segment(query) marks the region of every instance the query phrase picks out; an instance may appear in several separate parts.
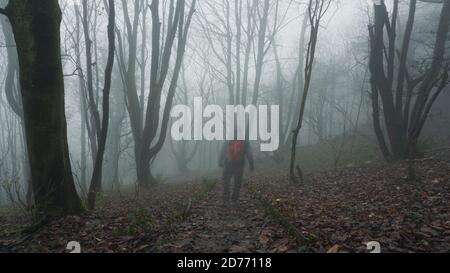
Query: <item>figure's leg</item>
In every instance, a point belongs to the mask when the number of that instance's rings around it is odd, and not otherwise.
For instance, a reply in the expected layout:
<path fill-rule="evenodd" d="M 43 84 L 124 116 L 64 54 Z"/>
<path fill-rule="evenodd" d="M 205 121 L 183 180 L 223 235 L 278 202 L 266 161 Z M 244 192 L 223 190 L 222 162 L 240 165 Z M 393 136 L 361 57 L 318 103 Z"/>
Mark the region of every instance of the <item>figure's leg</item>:
<path fill-rule="evenodd" d="M 233 172 L 232 172 L 230 167 L 226 166 L 224 169 L 223 174 L 222 181 L 223 179 L 223 189 L 224 187 L 223 194 L 223 200 L 222 200 L 224 205 L 228 203 L 230 199 L 230 185 L 231 179 L 233 175 Z"/>
<path fill-rule="evenodd" d="M 234 186 L 232 198 L 232 202 L 237 205 L 239 198 L 242 185 L 244 170 L 244 168 L 238 168 L 234 173 Z"/>

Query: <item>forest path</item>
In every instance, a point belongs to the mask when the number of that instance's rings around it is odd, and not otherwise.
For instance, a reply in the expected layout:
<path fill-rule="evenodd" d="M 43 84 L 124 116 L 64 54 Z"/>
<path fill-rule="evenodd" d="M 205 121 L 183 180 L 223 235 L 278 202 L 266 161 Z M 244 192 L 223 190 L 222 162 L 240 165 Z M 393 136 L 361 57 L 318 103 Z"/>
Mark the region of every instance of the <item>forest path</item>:
<path fill-rule="evenodd" d="M 160 243 L 160 247 L 158 247 L 158 252 L 171 253 L 175 252 L 190 253 L 237 253 L 272 252 L 285 251 L 289 244 L 292 245 L 294 241 L 286 234 L 282 228 L 265 215 L 263 208 L 259 205 L 257 200 L 253 198 L 246 187 L 244 186 L 241 193 L 240 204 L 238 208 L 221 206 L 222 185 L 218 185 L 205 199 L 193 205 L 191 215 L 187 221 L 178 225 L 172 233 L 168 237 L 164 238 L 164 243 Z"/>
<path fill-rule="evenodd" d="M 367 253 L 366 242 L 375 241 L 380 243 L 383 253 L 433 252 L 448 253 L 450 246 L 450 215 L 448 203 L 450 199 L 450 155 L 446 152 L 435 154 L 417 162 L 417 169 L 421 181 L 408 181 L 407 176 L 408 165 L 405 161 L 394 165 L 344 169 L 338 172 L 326 172 L 308 175 L 307 182 L 293 186 L 287 175 L 274 172 L 267 175 L 260 174 L 246 179 L 241 195 L 239 208 L 221 208 L 222 185 L 213 179 L 198 179 L 192 182 L 169 185 L 162 185 L 137 197 L 131 194 L 104 196 L 97 210 L 56 220 L 30 236 L 25 236 L 20 232 L 29 223 L 22 214 L 0 214 L 0 252 L 10 252 L 67 253 L 67 242 L 76 241 L 80 243 L 83 253 L 249 253 L 326 252 L 355 253 Z M 306 241 L 299 239 L 299 233 Z"/>

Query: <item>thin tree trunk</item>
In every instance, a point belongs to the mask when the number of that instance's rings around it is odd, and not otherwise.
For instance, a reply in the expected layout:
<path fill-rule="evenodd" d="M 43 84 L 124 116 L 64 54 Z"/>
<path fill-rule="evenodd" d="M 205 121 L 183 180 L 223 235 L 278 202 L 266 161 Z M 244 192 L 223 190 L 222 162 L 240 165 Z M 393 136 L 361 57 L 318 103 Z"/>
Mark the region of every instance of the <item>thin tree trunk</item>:
<path fill-rule="evenodd" d="M 87 156 L 86 147 L 86 133 L 87 127 L 86 120 L 87 116 L 86 97 L 86 91 L 85 82 L 83 76 L 79 75 L 78 79 L 79 89 L 80 106 L 81 120 L 80 137 L 81 139 L 80 143 L 81 145 L 80 149 L 81 157 L 81 179 L 80 181 L 81 185 L 87 189 L 87 177 L 86 173 L 87 169 L 87 165 L 86 160 Z M 81 55 L 80 42 L 81 36 L 80 17 L 77 13 L 76 20 L 76 27 L 74 44 L 77 64 L 80 74 L 82 74 L 81 63 Z M 78 6 L 75 4 L 75 10 L 78 10 Z"/>
<path fill-rule="evenodd" d="M 95 207 L 96 195 L 101 190 L 102 174 L 103 162 L 109 124 L 109 114 L 110 102 L 109 102 L 112 78 L 112 72 L 114 64 L 115 48 L 115 7 L 114 0 L 109 0 L 109 6 L 108 39 L 109 48 L 108 49 L 108 58 L 105 73 L 105 82 L 103 92 L 103 113 L 98 148 L 99 148 L 96 157 L 93 174 L 89 191 L 88 202 L 88 209 L 93 210 Z"/>
<path fill-rule="evenodd" d="M 331 2 L 326 0 L 310 0 L 308 7 L 308 14 L 310 22 L 310 37 L 306 54 L 305 71 L 305 80 L 303 88 L 303 95 L 300 102 L 300 111 L 297 125 L 293 132 L 290 167 L 290 178 L 292 182 L 296 183 L 300 182 L 296 176 L 295 172 L 296 170 L 301 182 L 303 179 L 303 173 L 300 167 L 295 165 L 296 160 L 297 144 L 299 134 L 303 124 L 303 120 L 309 91 L 311 82 L 315 58 L 316 47 L 318 39 L 320 24 L 323 17 L 328 9 Z"/>
<path fill-rule="evenodd" d="M 98 110 L 98 106 L 95 98 L 93 82 L 92 55 L 92 41 L 90 38 L 90 34 L 88 2 L 87 0 L 82 0 L 82 22 L 86 47 L 86 72 L 87 80 L 86 78 L 87 86 L 87 104 L 90 114 L 88 118 L 91 120 L 90 127 L 90 133 L 91 131 L 90 139 L 92 150 L 92 156 L 94 164 L 95 164 L 96 159 L 98 151 L 98 145 L 100 136 L 100 115 Z"/>

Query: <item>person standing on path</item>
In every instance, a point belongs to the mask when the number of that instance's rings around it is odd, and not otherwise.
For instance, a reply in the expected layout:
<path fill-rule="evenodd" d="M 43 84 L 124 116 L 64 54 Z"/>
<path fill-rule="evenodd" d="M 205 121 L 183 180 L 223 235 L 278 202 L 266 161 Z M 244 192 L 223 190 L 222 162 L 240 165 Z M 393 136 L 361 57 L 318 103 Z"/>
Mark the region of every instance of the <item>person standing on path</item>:
<path fill-rule="evenodd" d="M 235 140 L 225 143 L 222 149 L 219 158 L 219 165 L 223 170 L 223 175 L 222 177 L 224 185 L 223 200 L 223 206 L 227 206 L 230 201 L 231 181 L 232 177 L 234 181 L 234 185 L 231 196 L 231 201 L 233 206 L 238 206 L 239 198 L 246 162 L 248 160 L 252 173 L 254 170 L 254 162 L 251 147 L 248 141 L 240 140 Z"/>

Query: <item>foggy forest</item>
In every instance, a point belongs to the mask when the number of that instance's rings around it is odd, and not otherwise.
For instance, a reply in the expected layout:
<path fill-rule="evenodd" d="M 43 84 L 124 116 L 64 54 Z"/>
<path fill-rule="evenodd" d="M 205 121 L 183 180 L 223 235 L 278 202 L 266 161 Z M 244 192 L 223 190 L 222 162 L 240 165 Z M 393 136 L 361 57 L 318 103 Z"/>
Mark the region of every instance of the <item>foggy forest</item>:
<path fill-rule="evenodd" d="M 445 253 L 450 251 L 450 35 L 450 0 L 33 0 L 0 0 L 0 253 L 296 253 Z"/>

